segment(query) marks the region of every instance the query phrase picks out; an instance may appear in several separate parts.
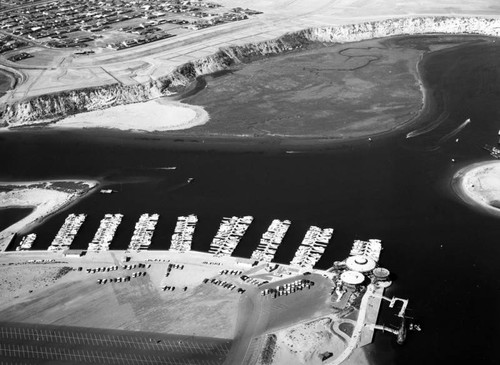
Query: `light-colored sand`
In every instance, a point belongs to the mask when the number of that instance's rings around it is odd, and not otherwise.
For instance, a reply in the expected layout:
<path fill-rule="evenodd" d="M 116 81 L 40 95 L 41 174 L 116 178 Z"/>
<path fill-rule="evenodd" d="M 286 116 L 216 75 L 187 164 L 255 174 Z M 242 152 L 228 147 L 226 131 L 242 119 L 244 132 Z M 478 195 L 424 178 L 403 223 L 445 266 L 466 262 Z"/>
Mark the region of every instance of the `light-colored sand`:
<path fill-rule="evenodd" d="M 275 364 L 284 363 L 285 359 L 294 363 L 309 364 L 321 364 L 320 354 L 328 351 L 334 353 L 334 355 L 341 353 L 344 348 L 342 341 L 328 329 L 331 323 L 331 318 L 325 318 L 306 323 L 302 323 L 287 329 L 277 332 L 277 341 L 279 350 L 276 355 Z"/>
<path fill-rule="evenodd" d="M 153 100 L 148 102 L 116 106 L 102 110 L 98 110 L 79 114 L 69 117 L 50 125 L 53 128 L 113 128 L 122 130 L 143 131 L 153 132 L 154 131 L 165 131 L 186 129 L 205 124 L 209 119 L 208 114 L 201 106 L 189 105 L 178 102 L 169 102 L 162 100 Z"/>
<path fill-rule="evenodd" d="M 14 186 L 15 188 L 9 191 L 0 191 L 0 208 L 12 208 L 16 207 L 29 208 L 33 208 L 33 211 L 27 216 L 0 232 L 0 251 L 4 251 L 9 243 L 12 234 L 24 232 L 29 228 L 41 223 L 43 219 L 74 202 L 77 198 L 81 197 L 89 190 L 99 184 L 95 181 L 78 181 L 74 180 L 71 182 L 76 182 L 84 184 L 88 187 L 84 189 L 56 189 L 51 185 L 57 181 L 23 182 L 19 182 L 1 183 L 0 186 Z"/>
<path fill-rule="evenodd" d="M 500 161 L 487 161 L 467 166 L 456 173 L 453 178 L 453 187 L 456 193 L 467 203 L 480 208 L 487 212 L 500 216 Z"/>

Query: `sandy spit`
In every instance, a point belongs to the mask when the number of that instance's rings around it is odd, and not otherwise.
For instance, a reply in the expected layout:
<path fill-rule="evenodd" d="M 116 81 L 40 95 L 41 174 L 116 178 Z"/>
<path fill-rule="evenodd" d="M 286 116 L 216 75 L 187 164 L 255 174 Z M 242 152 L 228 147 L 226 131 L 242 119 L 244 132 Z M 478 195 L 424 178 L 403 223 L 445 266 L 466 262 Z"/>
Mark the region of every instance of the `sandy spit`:
<path fill-rule="evenodd" d="M 483 162 L 477 163 L 468 166 L 458 171 L 453 177 L 452 186 L 455 192 L 463 201 L 484 211 L 495 215 L 500 216 L 500 161 L 487 161 Z"/>
<path fill-rule="evenodd" d="M 39 224 L 47 217 L 83 197 L 85 193 L 98 185 L 98 181 L 68 180 L 63 181 L 68 181 L 85 183 L 88 187 L 87 191 L 72 190 L 72 192 L 68 192 L 52 189 L 49 184 L 55 181 L 21 182 L 4 182 L 0 183 L 1 186 L 13 185 L 17 187 L 13 190 L 0 192 L 0 208 L 9 208 L 18 207 L 33 208 L 33 211 L 27 216 L 0 232 L 0 252 L 6 249 L 11 237 L 15 233 L 21 233 L 33 226 Z M 45 184 L 45 187 L 30 187 L 32 184 Z"/>
<path fill-rule="evenodd" d="M 89 128 L 107 128 L 131 131 L 160 132 L 187 129 L 195 126 L 202 125 L 208 122 L 209 116 L 203 107 L 194 105 L 189 105 L 178 102 L 155 99 L 148 102 L 123 105 L 117 106 L 102 110 L 98 110 L 79 114 L 71 116 L 49 125 L 52 128 L 76 129 Z"/>

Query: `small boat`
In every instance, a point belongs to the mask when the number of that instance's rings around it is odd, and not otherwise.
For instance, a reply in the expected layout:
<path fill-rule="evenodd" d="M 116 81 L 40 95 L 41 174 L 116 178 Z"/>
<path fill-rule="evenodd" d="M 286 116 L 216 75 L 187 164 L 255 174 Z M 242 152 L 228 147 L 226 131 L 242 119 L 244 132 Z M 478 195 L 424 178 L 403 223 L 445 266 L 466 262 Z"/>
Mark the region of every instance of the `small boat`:
<path fill-rule="evenodd" d="M 101 189 L 100 192 L 102 194 L 109 194 L 117 192 L 116 190 L 108 189 Z"/>
<path fill-rule="evenodd" d="M 29 250 L 32 246 L 32 245 L 35 240 L 37 236 L 35 233 L 33 233 L 23 237 L 19 246 L 15 249 L 18 251 L 22 251 Z"/>
<path fill-rule="evenodd" d="M 170 166 L 168 167 L 160 167 L 157 169 L 164 170 L 174 170 L 178 167 L 174 166 Z"/>
<path fill-rule="evenodd" d="M 187 179 L 187 183 L 190 183 L 195 179 L 191 177 Z"/>
<path fill-rule="evenodd" d="M 483 149 L 487 150 L 489 152 L 491 156 L 497 159 L 500 158 L 500 149 L 486 144 L 483 147 Z"/>

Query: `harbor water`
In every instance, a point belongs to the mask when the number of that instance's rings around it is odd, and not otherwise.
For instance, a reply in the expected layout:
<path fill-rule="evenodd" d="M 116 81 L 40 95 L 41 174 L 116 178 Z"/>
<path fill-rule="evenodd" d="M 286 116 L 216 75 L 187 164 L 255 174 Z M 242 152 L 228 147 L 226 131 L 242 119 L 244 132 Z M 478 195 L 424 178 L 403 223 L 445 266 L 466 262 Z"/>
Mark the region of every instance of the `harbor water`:
<path fill-rule="evenodd" d="M 413 316 L 423 329 L 420 333 L 410 332 L 406 344 L 398 346 L 393 335 L 377 333 L 373 344 L 366 347 L 367 356 L 373 364 L 499 364 L 500 358 L 494 346 L 499 338 L 496 328 L 500 281 L 498 268 L 500 225 L 498 219 L 465 205 L 451 190 L 451 178 L 462 166 L 491 158 L 480 148 L 484 143 L 495 144 L 500 120 L 500 82 L 500 46 L 495 43 L 478 43 L 439 51 L 424 58 L 420 69 L 434 106 L 421 125 L 431 124 L 440 118 L 444 121 L 437 127 L 412 138 L 405 138 L 411 129 L 378 139 L 333 145 L 305 145 L 294 147 L 294 154 L 274 139 L 258 139 L 241 143 L 215 141 L 201 138 L 175 139 L 168 136 L 110 131 L 23 130 L 0 134 L 0 155 L 9 157 L 0 159 L 0 179 L 7 180 L 85 178 L 101 180 L 104 187 L 116 190 L 113 194 L 94 193 L 32 230 L 39 236 L 32 249 L 46 249 L 69 213 L 84 213 L 88 216 L 71 248 L 86 248 L 105 213 L 123 213 L 124 217 L 110 248 L 126 249 L 135 224 L 141 213 L 159 213 L 160 217 L 150 250 L 165 250 L 169 247 L 177 216 L 195 213 L 199 219 L 191 249 L 207 251 L 223 216 L 251 215 L 255 218 L 233 255 L 249 257 L 273 219 L 289 219 L 292 223 L 274 259 L 279 262 L 289 263 L 309 225 L 335 228 L 333 239 L 316 267 L 327 269 L 335 261 L 347 257 L 354 239 L 381 238 L 383 247 L 380 264 L 393 272 L 395 281 L 386 294 L 410 299 L 408 315 Z M 379 318 L 381 324 L 399 323 L 393 310 L 384 307 Z M 472 122 L 455 134 L 455 130 L 468 118 Z M 176 165 L 176 170 L 161 169 Z"/>

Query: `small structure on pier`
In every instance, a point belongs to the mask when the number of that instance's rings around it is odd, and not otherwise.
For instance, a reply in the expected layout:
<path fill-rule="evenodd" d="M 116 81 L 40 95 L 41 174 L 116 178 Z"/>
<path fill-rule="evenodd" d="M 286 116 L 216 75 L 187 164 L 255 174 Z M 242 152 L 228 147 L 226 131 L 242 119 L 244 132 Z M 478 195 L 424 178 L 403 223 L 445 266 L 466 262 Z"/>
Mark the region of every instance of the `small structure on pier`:
<path fill-rule="evenodd" d="M 393 283 L 390 279 L 390 271 L 387 269 L 382 267 L 378 267 L 373 270 L 373 282 L 377 284 L 377 285 L 385 288 L 390 286 Z"/>
<path fill-rule="evenodd" d="M 376 266 L 376 265 L 375 261 L 371 258 L 367 256 L 361 255 L 356 255 L 350 257 L 346 259 L 346 266 L 351 270 L 363 273 L 366 272 L 372 271 Z"/>
<path fill-rule="evenodd" d="M 365 278 L 365 277 L 362 273 L 355 271 L 349 270 L 343 272 L 340 277 L 342 281 L 347 287 L 350 287 L 355 288 L 357 284 L 358 285 L 364 282 Z"/>

